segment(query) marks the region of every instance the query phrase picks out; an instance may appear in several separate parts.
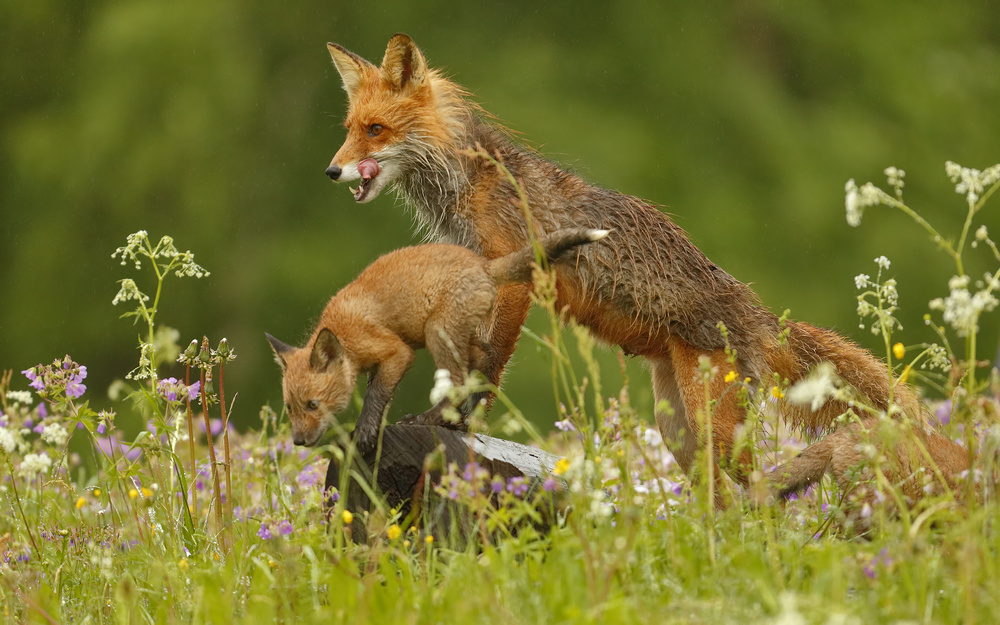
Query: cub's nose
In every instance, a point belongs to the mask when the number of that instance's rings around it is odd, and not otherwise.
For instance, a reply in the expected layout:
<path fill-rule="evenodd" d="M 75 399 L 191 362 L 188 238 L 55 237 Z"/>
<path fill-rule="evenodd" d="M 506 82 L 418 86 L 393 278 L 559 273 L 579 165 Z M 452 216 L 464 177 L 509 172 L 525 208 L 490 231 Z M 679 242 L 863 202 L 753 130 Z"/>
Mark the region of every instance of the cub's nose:
<path fill-rule="evenodd" d="M 331 180 L 336 181 L 338 180 L 342 172 L 341 168 L 335 164 L 331 164 L 326 170 L 326 174 L 330 177 Z"/>
<path fill-rule="evenodd" d="M 305 439 L 304 435 L 297 433 L 293 433 L 293 443 L 298 446 L 302 446 L 305 445 Z"/>

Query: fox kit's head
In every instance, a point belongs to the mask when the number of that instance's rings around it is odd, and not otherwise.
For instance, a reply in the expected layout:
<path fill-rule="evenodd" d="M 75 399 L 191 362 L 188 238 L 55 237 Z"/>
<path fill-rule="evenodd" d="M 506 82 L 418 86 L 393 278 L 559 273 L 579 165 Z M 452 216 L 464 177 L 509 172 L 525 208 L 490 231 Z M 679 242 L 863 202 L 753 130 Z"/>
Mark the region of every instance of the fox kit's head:
<path fill-rule="evenodd" d="M 336 415 L 347 407 L 353 392 L 357 375 L 335 335 L 328 329 L 323 329 L 317 335 L 311 346 L 296 348 L 283 343 L 270 335 L 266 335 L 283 373 L 283 397 L 292 428 L 293 441 L 296 445 L 311 446 L 316 445 L 336 419 Z"/>
<path fill-rule="evenodd" d="M 388 43 L 384 57 L 379 67 L 336 44 L 330 43 L 328 47 L 334 63 L 341 76 L 350 103 L 344 125 L 347 130 L 347 138 L 325 172 L 334 181 L 361 181 L 357 189 L 352 189 L 356 201 L 364 203 L 376 198 L 384 187 L 405 174 L 409 164 L 427 160 L 427 154 L 450 140 L 455 133 L 455 122 L 449 118 L 448 112 L 455 99 L 456 87 L 428 68 L 424 56 L 407 35 L 397 33 Z"/>

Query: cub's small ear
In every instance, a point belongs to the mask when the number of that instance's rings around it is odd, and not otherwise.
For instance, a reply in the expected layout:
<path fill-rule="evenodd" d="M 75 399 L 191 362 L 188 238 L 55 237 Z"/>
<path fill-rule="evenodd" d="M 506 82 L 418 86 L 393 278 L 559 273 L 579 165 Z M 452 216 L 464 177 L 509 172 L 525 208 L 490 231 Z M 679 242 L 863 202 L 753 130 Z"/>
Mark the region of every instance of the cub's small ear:
<path fill-rule="evenodd" d="M 340 342 L 331 330 L 324 328 L 319 332 L 313 346 L 310 356 L 310 368 L 315 372 L 320 373 L 326 370 L 329 365 L 341 355 L 341 347 Z"/>
<path fill-rule="evenodd" d="M 351 100 L 361 83 L 366 70 L 376 70 L 375 66 L 363 58 L 337 44 L 328 42 L 327 46 L 336 67 L 341 76 L 344 88 L 348 95 Z"/>
<path fill-rule="evenodd" d="M 407 35 L 401 33 L 393 36 L 388 43 L 380 68 L 383 77 L 400 92 L 417 89 L 424 85 L 427 77 L 427 66 L 425 58 L 411 38 Z"/>
<path fill-rule="evenodd" d="M 287 358 L 296 348 L 293 347 L 286 344 L 265 332 L 265 336 L 270 344 L 275 356 L 275 360 L 279 365 L 283 372 L 286 368 Z"/>

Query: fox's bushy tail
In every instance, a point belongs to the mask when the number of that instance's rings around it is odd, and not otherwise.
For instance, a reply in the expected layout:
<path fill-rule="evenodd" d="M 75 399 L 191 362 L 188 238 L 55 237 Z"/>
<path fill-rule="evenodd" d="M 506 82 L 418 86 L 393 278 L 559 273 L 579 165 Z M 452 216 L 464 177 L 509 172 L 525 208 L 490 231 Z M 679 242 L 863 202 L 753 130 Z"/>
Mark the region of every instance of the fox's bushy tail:
<path fill-rule="evenodd" d="M 489 272 L 498 285 L 516 282 L 527 282 L 531 280 L 532 264 L 536 259 L 534 248 L 529 245 L 522 249 L 502 257 L 490 261 L 487 266 Z M 564 253 L 577 246 L 603 239 L 610 231 L 604 230 L 581 228 L 569 228 L 558 230 L 542 237 L 539 241 L 546 259 L 550 263 L 555 261 Z"/>

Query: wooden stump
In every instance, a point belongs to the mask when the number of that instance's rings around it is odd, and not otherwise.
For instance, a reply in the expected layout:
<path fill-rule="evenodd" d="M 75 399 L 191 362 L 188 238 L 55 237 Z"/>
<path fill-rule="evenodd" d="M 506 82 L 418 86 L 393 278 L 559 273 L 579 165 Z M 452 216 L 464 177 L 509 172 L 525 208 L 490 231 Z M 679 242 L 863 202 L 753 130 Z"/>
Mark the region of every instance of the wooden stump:
<path fill-rule="evenodd" d="M 558 458 L 542 450 L 481 434 L 470 434 L 436 426 L 418 425 L 389 425 L 384 428 L 377 474 L 375 464 L 376 451 L 372 450 L 354 461 L 354 471 L 369 485 L 377 478 L 377 492 L 391 509 L 399 508 L 403 519 L 421 517 L 426 531 L 439 534 L 448 533 L 462 525 L 453 507 L 434 494 L 434 487 L 440 480 L 443 471 L 452 463 L 461 468 L 474 461 L 493 476 L 500 476 L 505 482 L 512 477 L 538 478 L 551 472 Z M 351 530 L 353 541 L 361 543 L 368 541 L 363 512 L 371 512 L 372 504 L 369 494 L 354 476 L 348 476 L 347 489 L 343 489 L 341 461 L 334 457 L 329 465 L 325 483 L 325 488 L 337 487 L 342 497 L 346 497 L 346 508 L 354 513 Z"/>

